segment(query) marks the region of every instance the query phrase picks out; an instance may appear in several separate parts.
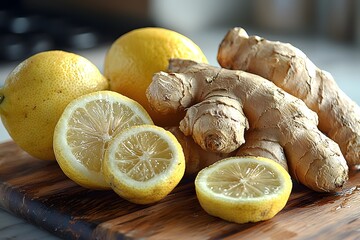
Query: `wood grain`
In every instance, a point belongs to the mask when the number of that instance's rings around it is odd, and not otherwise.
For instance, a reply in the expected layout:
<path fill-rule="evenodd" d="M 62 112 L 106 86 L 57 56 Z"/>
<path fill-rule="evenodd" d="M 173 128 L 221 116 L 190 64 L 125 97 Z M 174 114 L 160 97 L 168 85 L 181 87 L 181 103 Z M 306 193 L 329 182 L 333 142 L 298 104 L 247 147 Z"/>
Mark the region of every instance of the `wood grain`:
<path fill-rule="evenodd" d="M 130 203 L 110 191 L 94 191 L 80 187 L 66 177 L 55 162 L 42 161 L 31 157 L 20 149 L 13 141 L 0 144 L 0 207 L 5 209 L 51 232 L 60 237 L 70 239 L 243 239 L 353 239 L 360 238 L 360 173 L 352 169 L 350 180 L 343 190 L 335 194 L 323 194 L 313 192 L 302 186 L 295 184 L 290 198 L 286 207 L 271 220 L 257 223 L 241 224 L 230 223 L 208 215 L 201 208 L 196 198 L 193 182 L 189 180 L 183 180 L 168 197 L 158 203 L 144 206 Z"/>

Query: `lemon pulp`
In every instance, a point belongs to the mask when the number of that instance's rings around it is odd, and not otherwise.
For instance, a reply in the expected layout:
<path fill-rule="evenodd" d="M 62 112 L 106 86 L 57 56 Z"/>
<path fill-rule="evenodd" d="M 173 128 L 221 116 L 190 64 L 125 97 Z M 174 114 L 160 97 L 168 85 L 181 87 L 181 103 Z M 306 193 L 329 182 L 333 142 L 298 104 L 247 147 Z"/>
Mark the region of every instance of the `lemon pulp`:
<path fill-rule="evenodd" d="M 124 173 L 130 178 L 136 181 L 147 181 L 160 174 L 166 170 L 169 166 L 173 157 L 173 154 L 165 140 L 161 138 L 153 132 L 144 132 L 141 134 L 133 135 L 126 139 L 118 146 L 116 158 L 118 162 L 119 170 Z"/>
<path fill-rule="evenodd" d="M 260 197 L 264 197 L 265 195 L 272 194 L 276 193 L 281 187 L 281 183 L 279 178 L 276 172 L 272 171 L 264 166 L 251 162 L 247 163 L 236 163 L 231 165 L 226 168 L 215 171 L 208 177 L 207 181 L 207 185 L 214 193 L 223 195 L 232 198 L 238 198 L 247 199 Z"/>

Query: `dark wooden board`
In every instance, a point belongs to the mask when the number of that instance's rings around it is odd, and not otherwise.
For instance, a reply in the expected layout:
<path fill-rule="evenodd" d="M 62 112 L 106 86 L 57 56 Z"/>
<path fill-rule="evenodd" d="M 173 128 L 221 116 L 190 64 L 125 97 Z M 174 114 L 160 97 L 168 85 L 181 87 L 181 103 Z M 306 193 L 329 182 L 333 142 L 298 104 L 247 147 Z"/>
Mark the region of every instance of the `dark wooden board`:
<path fill-rule="evenodd" d="M 0 143 L 0 207 L 31 222 L 61 237 L 69 239 L 213 239 L 360 239 L 360 173 L 352 171 L 350 180 L 342 191 L 335 194 L 315 193 L 299 185 L 295 184 L 290 198 L 285 208 L 271 220 L 257 223 L 239 224 L 231 223 L 208 215 L 201 208 L 196 198 L 193 182 L 185 179 L 171 194 L 158 203 L 146 206 L 129 203 L 110 191 L 94 191 L 80 187 L 66 177 L 56 163 L 34 159 L 24 152 L 13 142 Z"/>

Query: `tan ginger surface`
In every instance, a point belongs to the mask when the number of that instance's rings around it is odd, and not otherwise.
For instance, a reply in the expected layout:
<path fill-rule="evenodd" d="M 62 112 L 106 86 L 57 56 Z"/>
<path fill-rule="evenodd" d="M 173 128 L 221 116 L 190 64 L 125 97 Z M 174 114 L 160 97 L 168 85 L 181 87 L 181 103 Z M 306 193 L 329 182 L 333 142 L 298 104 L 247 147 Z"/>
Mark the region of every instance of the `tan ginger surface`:
<path fill-rule="evenodd" d="M 241 145 L 236 154 L 238 156 L 252 156 L 256 157 L 259 156 L 271 159 L 280 164 L 285 170 L 289 171 L 286 158 L 283 147 L 280 144 L 276 137 L 274 139 L 271 135 L 272 133 L 271 131 L 267 132 L 267 133 L 261 130 L 259 131 L 255 129 L 245 132 L 245 144 Z"/>
<path fill-rule="evenodd" d="M 177 139 L 181 145 L 184 153 L 186 163 L 185 166 L 185 176 L 193 176 L 197 174 L 200 170 L 222 159 L 236 155 L 236 151 L 228 153 L 217 153 L 204 150 L 199 145 L 195 143 L 191 136 L 185 136 L 178 127 L 174 126 L 172 127 L 166 127 L 166 129 L 172 133 Z"/>
<path fill-rule="evenodd" d="M 289 44 L 273 41 L 269 41 L 263 38 L 256 36 L 249 36 L 243 28 L 234 28 L 229 31 L 220 45 L 218 53 L 218 61 L 221 66 L 225 68 L 242 70 L 259 75 L 273 82 L 279 87 L 283 89 L 287 92 L 303 100 L 307 106 L 318 114 L 319 122 L 319 129 L 340 145 L 341 150 L 349 165 L 360 164 L 360 107 L 354 102 L 338 87 L 331 74 L 316 67 L 302 51 Z"/>
<path fill-rule="evenodd" d="M 317 115 L 306 106 L 303 101 L 287 93 L 262 77 L 242 71 L 229 70 L 187 60 L 174 59 L 170 62 L 169 69 L 170 73 L 160 72 L 154 75 L 152 82 L 147 90 L 147 96 L 153 108 L 164 114 L 171 113 L 187 108 L 186 116 L 180 123 L 180 128 L 185 135 L 192 135 L 195 141 L 204 149 L 208 151 L 220 152 L 226 149 L 231 151 L 244 144 L 244 132 L 248 129 L 257 133 L 253 135 L 259 141 L 273 142 L 283 148 L 287 161 L 290 174 L 301 183 L 316 191 L 333 191 L 344 184 L 348 177 L 348 167 L 338 145 L 317 129 L 318 122 Z M 282 150 L 269 144 L 264 144 L 260 147 L 266 151 L 259 151 L 260 156 L 265 152 L 276 154 L 281 154 Z"/>

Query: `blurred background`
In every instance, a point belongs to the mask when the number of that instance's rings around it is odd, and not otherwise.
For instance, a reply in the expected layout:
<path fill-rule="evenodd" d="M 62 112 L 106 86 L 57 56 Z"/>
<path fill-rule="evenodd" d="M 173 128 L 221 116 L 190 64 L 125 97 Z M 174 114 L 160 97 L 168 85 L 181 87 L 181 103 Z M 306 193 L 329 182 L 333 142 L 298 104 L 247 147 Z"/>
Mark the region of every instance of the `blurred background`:
<path fill-rule="evenodd" d="M 113 41 L 124 33 L 136 28 L 148 26 L 157 26 L 172 29 L 186 35 L 201 47 L 211 64 L 217 65 L 216 57 L 218 46 L 228 30 L 233 27 L 238 26 L 245 28 L 250 35 L 258 35 L 273 40 L 288 42 L 302 50 L 317 66 L 332 73 L 340 86 L 353 100 L 360 104 L 360 1 L 354 0 L 229 0 L 225 1 L 211 0 L 134 0 L 130 1 L 120 0 L 51 0 L 2 0 L 0 4 L 0 86 L 4 83 L 7 76 L 18 63 L 28 57 L 38 52 L 54 49 L 60 49 L 75 52 L 89 59 L 102 71 L 104 58 L 107 50 Z M 0 142 L 10 139 L 0 122 Z"/>

